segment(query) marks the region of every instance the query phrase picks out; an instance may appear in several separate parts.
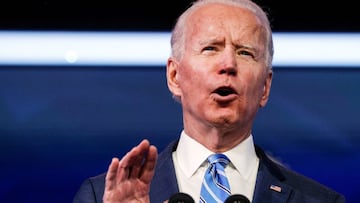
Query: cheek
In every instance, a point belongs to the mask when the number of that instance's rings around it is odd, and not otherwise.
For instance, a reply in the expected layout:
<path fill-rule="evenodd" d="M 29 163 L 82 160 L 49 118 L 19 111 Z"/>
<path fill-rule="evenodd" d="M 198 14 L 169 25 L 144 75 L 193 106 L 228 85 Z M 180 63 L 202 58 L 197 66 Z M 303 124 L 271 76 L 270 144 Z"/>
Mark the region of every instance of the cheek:
<path fill-rule="evenodd" d="M 187 87 L 192 89 L 196 89 L 200 85 L 204 84 L 205 80 L 206 82 L 209 77 L 209 73 L 208 75 L 203 69 L 194 67 L 194 66 L 187 65 L 186 67 L 183 67 L 179 73 L 179 75 L 181 79 L 183 87 Z"/>
<path fill-rule="evenodd" d="M 189 72 L 185 75 L 183 75 L 183 80 L 181 86 L 183 93 L 183 94 L 192 95 L 200 94 L 200 93 L 203 88 L 205 79 L 195 72 Z"/>
<path fill-rule="evenodd" d="M 210 76 L 211 75 L 192 69 L 182 72 L 180 77 L 181 79 L 180 87 L 183 95 L 183 102 L 187 103 L 188 102 L 192 103 L 192 105 L 198 105 L 197 103 L 204 99 L 207 96 L 208 92 L 207 90 L 209 89 L 207 86 Z"/>
<path fill-rule="evenodd" d="M 260 100 L 263 94 L 264 90 L 265 81 L 263 77 L 250 74 L 244 81 L 246 81 L 244 85 L 244 87 L 246 87 L 247 94 L 249 98 L 249 99 L 253 100 L 256 99 L 256 101 Z"/>

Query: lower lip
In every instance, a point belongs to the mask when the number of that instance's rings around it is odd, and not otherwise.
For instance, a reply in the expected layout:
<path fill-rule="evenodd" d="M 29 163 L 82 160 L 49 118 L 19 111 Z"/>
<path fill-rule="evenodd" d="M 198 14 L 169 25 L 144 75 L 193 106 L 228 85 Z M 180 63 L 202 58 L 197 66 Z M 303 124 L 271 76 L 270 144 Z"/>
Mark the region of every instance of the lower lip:
<path fill-rule="evenodd" d="M 217 102 L 230 102 L 236 100 L 238 96 L 235 94 L 231 94 L 226 96 L 222 96 L 218 94 L 215 94 L 215 92 L 212 96 L 213 99 Z"/>

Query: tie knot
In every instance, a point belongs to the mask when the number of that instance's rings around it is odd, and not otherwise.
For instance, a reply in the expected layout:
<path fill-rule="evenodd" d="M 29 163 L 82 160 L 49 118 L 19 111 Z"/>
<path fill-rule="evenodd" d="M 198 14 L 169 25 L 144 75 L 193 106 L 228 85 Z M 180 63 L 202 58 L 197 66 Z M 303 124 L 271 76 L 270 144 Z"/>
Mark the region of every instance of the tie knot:
<path fill-rule="evenodd" d="M 214 164 L 219 163 L 224 167 L 229 164 L 230 160 L 229 159 L 226 155 L 222 154 L 213 154 L 208 157 L 208 160 L 210 164 Z"/>

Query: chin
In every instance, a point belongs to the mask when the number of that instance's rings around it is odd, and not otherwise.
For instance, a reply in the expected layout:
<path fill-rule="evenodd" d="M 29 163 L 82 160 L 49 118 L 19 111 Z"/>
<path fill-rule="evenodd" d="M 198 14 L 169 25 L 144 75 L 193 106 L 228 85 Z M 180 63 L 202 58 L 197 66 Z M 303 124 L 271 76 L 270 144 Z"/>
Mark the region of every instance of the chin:
<path fill-rule="evenodd" d="M 226 116 L 222 116 L 217 118 L 213 122 L 215 126 L 219 128 L 229 128 L 237 124 L 236 123 L 237 120 L 233 118 L 235 117 Z"/>

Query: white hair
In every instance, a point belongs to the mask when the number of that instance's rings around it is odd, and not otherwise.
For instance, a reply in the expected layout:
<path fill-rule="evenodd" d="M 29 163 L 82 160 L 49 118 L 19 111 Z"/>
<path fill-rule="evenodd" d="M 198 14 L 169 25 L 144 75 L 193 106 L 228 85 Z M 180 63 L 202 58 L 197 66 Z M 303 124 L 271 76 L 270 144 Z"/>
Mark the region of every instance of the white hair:
<path fill-rule="evenodd" d="M 187 10 L 181 14 L 177 20 L 175 25 L 172 31 L 171 40 L 171 55 L 179 60 L 181 59 L 185 48 L 185 34 L 187 30 L 186 22 L 188 21 L 188 17 L 195 11 L 202 6 L 215 3 L 229 5 L 244 8 L 249 10 L 255 14 L 258 17 L 264 28 L 266 33 L 267 52 L 266 53 L 266 61 L 268 68 L 272 69 L 272 62 L 274 51 L 273 45 L 272 32 L 269 20 L 267 15 L 263 9 L 255 3 L 250 0 L 198 0 L 193 2 Z"/>

